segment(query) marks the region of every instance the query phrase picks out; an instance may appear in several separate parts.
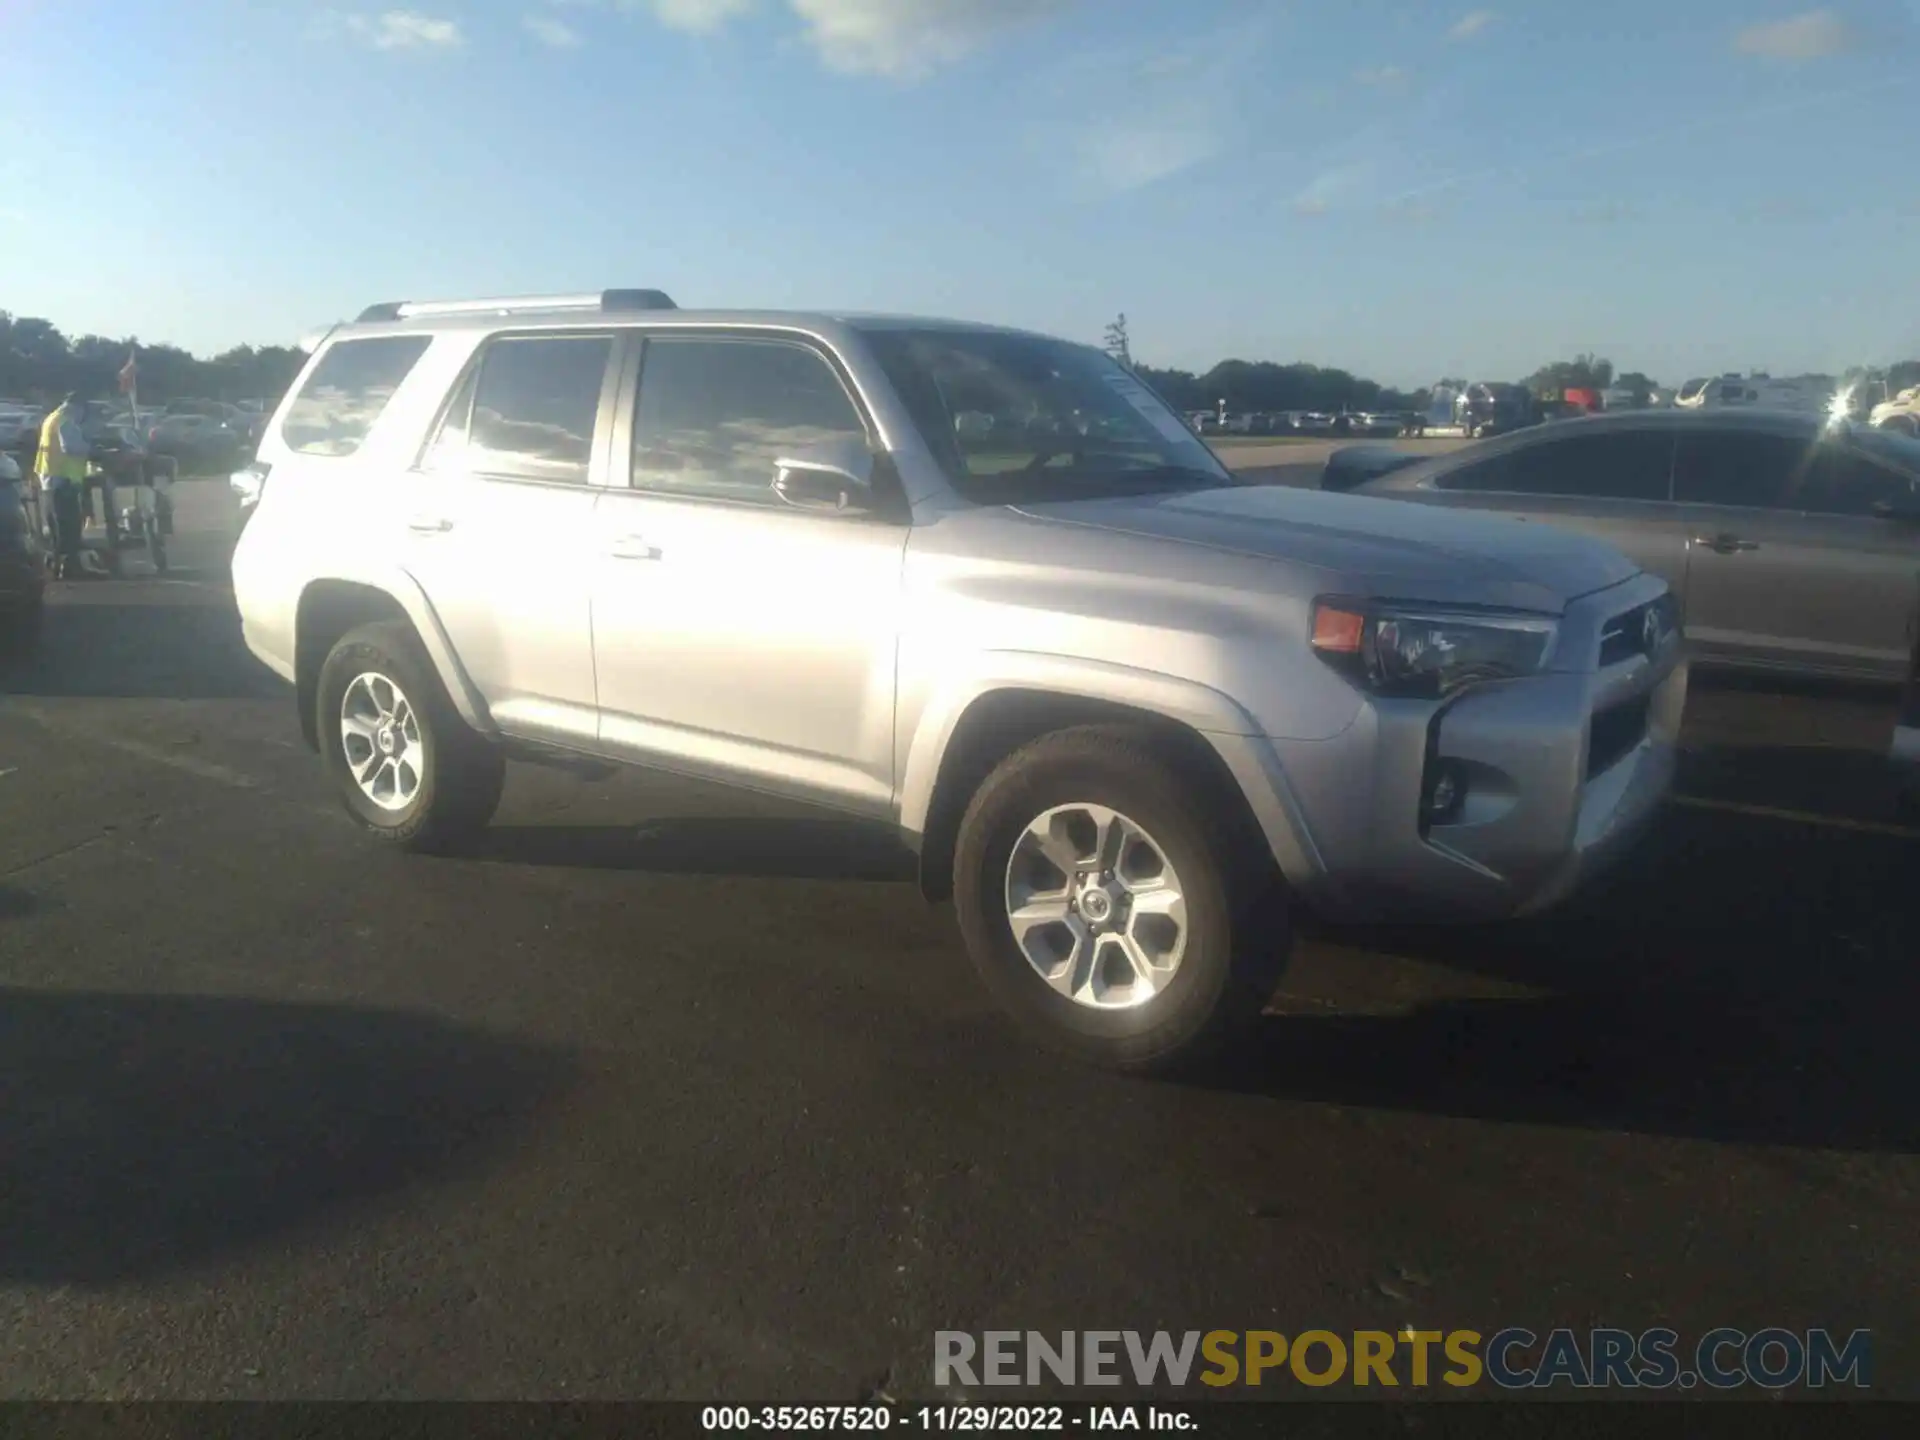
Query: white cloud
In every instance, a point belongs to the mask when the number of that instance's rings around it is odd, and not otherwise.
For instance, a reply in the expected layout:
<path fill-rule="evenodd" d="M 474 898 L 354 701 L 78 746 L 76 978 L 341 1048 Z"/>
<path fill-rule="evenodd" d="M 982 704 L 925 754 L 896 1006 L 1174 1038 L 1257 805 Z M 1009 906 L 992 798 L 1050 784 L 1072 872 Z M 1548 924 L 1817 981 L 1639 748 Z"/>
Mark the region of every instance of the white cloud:
<path fill-rule="evenodd" d="M 1485 8 L 1467 13 L 1453 25 L 1449 31 L 1449 37 L 1456 41 L 1468 39 L 1476 35 L 1494 21 L 1497 13 Z"/>
<path fill-rule="evenodd" d="M 1387 65 L 1373 68 L 1364 68 L 1355 72 L 1355 80 L 1360 84 L 1374 88 L 1392 89 L 1404 86 L 1409 78 L 1408 70 L 1398 65 Z"/>
<path fill-rule="evenodd" d="M 1639 219 L 1641 215 L 1639 208 L 1629 202 L 1611 199 L 1576 209 L 1569 216 L 1574 222 L 1583 224 L 1607 225 L 1627 222 Z"/>
<path fill-rule="evenodd" d="M 542 43 L 553 48 L 573 48 L 581 44 L 581 38 L 577 31 L 564 22 L 550 16 L 538 15 L 529 15 L 523 18 L 524 27 Z"/>
<path fill-rule="evenodd" d="M 407 10 L 389 10 L 377 16 L 350 13 L 340 18 L 346 32 L 362 43 L 381 51 L 451 49 L 462 45 L 461 29 L 456 21 L 437 18 Z"/>
<path fill-rule="evenodd" d="M 1734 40 L 1736 50 L 1744 54 L 1795 62 L 1820 58 L 1853 48 L 1859 38 L 1852 27 L 1832 10 L 1820 9 L 1776 21 L 1754 25 L 1738 32 Z"/>
<path fill-rule="evenodd" d="M 807 27 L 809 40 L 829 68 L 852 74 L 872 74 L 902 79 L 917 78 L 939 66 L 962 59 L 1006 31 L 1065 10 L 1074 0 L 787 0 Z"/>
<path fill-rule="evenodd" d="M 808 42 L 828 68 L 844 73 L 912 80 L 973 53 L 1003 33 L 1067 9 L 1082 0 L 782 0 L 802 25 Z M 670 29 L 698 35 L 713 34 L 759 7 L 760 0 L 547 0 L 556 7 L 646 13 Z"/>
<path fill-rule="evenodd" d="M 1083 134 L 1077 144 L 1083 171 L 1100 188 L 1114 193 L 1138 189 L 1177 174 L 1211 157 L 1220 147 L 1220 137 L 1213 126 L 1197 116 L 1187 120 L 1123 122 Z"/>
<path fill-rule="evenodd" d="M 1323 169 L 1295 194 L 1291 203 L 1294 213 L 1305 216 L 1321 215 L 1361 198 L 1373 187 L 1378 166 L 1372 159 L 1360 158 L 1332 164 Z M 1364 135 L 1348 148 L 1357 152 L 1370 149 Z"/>
<path fill-rule="evenodd" d="M 1212 160 L 1230 145 L 1241 122 L 1241 100 L 1250 84 L 1263 82 L 1271 43 L 1266 25 L 1241 21 L 1200 34 L 1174 47 L 1147 52 L 1125 45 L 1080 50 L 1052 67 L 1037 103 L 1057 110 L 1063 119 L 1046 137 L 1050 154 L 1063 145 L 1074 161 L 1078 180 L 1094 194 L 1112 195 L 1143 189 Z"/>
<path fill-rule="evenodd" d="M 755 7 L 757 0 L 546 0 L 551 7 L 570 10 L 615 11 L 623 13 L 644 12 L 668 28 L 692 34 L 707 34 L 719 30 L 729 22 L 748 13 Z"/>
<path fill-rule="evenodd" d="M 646 0 L 647 6 L 661 23 L 673 29 L 695 34 L 712 33 L 752 9 L 754 0 Z M 618 8 L 633 9 L 632 3 L 619 3 Z"/>

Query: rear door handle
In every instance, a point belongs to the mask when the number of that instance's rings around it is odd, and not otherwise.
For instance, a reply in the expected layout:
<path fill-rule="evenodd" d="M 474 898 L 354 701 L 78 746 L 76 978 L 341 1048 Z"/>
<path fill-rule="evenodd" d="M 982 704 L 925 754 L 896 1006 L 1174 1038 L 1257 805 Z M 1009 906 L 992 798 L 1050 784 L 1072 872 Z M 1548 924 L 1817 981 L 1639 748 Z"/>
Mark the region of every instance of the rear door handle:
<path fill-rule="evenodd" d="M 617 538 L 609 547 L 608 554 L 613 558 L 627 560 L 658 560 L 662 558 L 662 552 L 643 537 L 630 535 Z"/>
<path fill-rule="evenodd" d="M 424 534 L 445 533 L 453 529 L 453 522 L 443 517 L 425 516 L 415 516 L 408 520 L 408 528 L 414 532 Z"/>
<path fill-rule="evenodd" d="M 1758 543 L 1728 534 L 1707 536 L 1694 536 L 1692 542 L 1695 546 L 1711 549 L 1717 553 L 1728 554 L 1755 551 L 1760 548 Z"/>

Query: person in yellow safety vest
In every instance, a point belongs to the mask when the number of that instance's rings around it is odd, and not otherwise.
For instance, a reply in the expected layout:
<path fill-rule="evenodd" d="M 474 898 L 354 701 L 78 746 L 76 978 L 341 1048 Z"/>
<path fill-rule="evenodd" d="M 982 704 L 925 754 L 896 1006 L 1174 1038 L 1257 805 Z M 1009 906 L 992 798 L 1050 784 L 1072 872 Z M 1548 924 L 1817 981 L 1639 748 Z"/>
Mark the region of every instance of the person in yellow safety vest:
<path fill-rule="evenodd" d="M 81 434 L 78 396 L 70 393 L 42 424 L 35 468 L 44 490 L 50 498 L 55 542 L 55 577 L 75 580 L 87 573 L 82 560 L 83 496 L 87 470 L 86 447 Z"/>

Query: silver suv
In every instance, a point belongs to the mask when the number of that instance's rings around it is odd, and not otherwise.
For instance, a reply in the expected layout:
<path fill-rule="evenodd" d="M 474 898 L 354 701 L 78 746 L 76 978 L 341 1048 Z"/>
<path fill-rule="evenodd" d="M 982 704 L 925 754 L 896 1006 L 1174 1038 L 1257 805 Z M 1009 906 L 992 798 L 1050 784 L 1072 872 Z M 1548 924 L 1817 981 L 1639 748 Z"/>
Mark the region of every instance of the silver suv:
<path fill-rule="evenodd" d="M 925 893 L 954 901 L 971 960 L 1000 1002 L 1034 1031 L 1084 1058 L 1127 1069 L 1161 1068 L 1213 1046 L 1261 1010 L 1285 964 L 1296 903 L 1338 918 L 1497 918 L 1552 904 L 1631 840 L 1668 788 L 1687 675 L 1666 586 L 1605 545 L 1536 525 L 1381 500 L 1239 485 L 1176 414 L 1127 370 L 1090 347 L 1010 330 L 934 320 L 681 310 L 656 291 L 377 307 L 323 337 L 237 484 L 253 508 L 232 567 L 248 645 L 295 688 L 299 719 L 354 816 L 373 833 L 410 848 L 446 848 L 491 819 L 507 756 L 590 756 L 668 769 L 819 803 L 895 827 L 918 854 Z"/>

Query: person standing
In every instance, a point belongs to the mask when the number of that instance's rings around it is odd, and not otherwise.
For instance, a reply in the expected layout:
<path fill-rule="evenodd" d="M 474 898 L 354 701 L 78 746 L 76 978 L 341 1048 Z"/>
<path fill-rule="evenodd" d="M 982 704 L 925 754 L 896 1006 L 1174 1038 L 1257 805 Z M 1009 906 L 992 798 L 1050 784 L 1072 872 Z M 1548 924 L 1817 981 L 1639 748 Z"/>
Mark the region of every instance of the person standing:
<path fill-rule="evenodd" d="M 83 560 L 83 497 L 87 472 L 86 447 L 81 431 L 78 396 L 70 393 L 42 424 L 35 468 L 50 505 L 54 531 L 56 578 L 78 579 L 87 573 Z"/>

